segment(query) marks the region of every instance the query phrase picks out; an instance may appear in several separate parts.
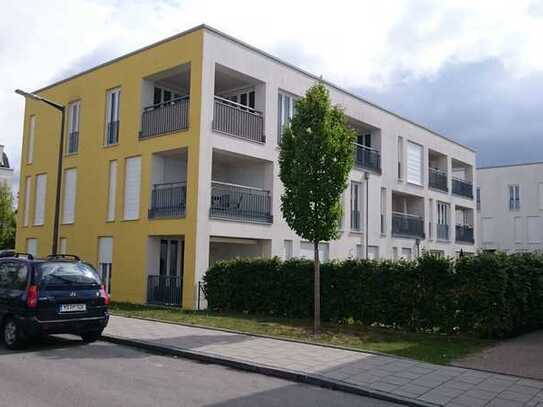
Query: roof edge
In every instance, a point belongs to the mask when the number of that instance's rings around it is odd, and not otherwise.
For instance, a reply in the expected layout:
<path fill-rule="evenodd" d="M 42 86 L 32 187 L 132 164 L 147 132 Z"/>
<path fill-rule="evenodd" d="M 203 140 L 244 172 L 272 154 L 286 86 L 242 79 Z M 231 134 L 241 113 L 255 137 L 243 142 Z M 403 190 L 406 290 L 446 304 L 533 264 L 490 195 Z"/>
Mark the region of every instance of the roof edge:
<path fill-rule="evenodd" d="M 34 91 L 33 93 L 41 92 L 109 65 L 131 56 L 184 36 L 199 30 L 206 30 L 217 35 L 260 54 L 278 63 L 286 66 L 291 69 L 295 70 L 315 80 L 319 80 L 328 86 L 346 94 L 358 100 L 393 116 L 443 139 L 475 153 L 478 151 L 466 145 L 456 141 L 433 130 L 365 99 L 353 92 L 339 86 L 290 63 L 234 37 L 206 24 L 201 24 L 146 46 L 130 52 L 78 73 L 67 77 L 51 84 Z"/>
<path fill-rule="evenodd" d="M 524 166 L 539 165 L 543 165 L 543 161 L 538 161 L 534 162 L 518 163 L 512 164 L 508 164 L 489 166 L 482 167 L 478 167 L 475 169 L 480 170 L 496 169 L 500 168 L 519 167 Z"/>

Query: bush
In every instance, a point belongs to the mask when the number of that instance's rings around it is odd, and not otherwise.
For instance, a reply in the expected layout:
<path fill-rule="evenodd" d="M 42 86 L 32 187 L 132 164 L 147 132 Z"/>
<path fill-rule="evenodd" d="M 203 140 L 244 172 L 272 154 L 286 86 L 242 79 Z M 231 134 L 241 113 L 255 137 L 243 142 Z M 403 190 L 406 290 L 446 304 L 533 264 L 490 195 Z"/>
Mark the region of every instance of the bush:
<path fill-rule="evenodd" d="M 323 264 L 321 268 L 321 311 L 323 320 L 336 322 L 348 320 L 418 331 L 476 334 L 483 337 L 505 337 L 543 327 L 543 254 L 523 254 L 507 255 L 497 253 L 452 259 L 425 254 L 414 261 L 387 261 L 355 260 L 335 261 Z M 240 259 L 218 262 L 208 270 L 204 278 L 204 287 L 209 307 L 214 310 L 272 315 L 293 318 L 310 318 L 313 310 L 313 263 L 299 258 L 282 262 L 279 258 Z"/>

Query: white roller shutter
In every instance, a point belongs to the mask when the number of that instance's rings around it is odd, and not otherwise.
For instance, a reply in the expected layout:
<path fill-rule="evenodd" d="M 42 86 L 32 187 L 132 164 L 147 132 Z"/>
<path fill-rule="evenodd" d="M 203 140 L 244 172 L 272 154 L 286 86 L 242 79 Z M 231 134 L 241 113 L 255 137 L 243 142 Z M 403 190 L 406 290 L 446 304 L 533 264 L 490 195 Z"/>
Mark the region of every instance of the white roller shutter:
<path fill-rule="evenodd" d="M 41 174 L 36 177 L 35 207 L 34 220 L 34 225 L 44 225 L 45 208 L 46 190 L 47 178 L 47 174 Z"/>
<path fill-rule="evenodd" d="M 133 157 L 126 160 L 125 178 L 124 197 L 124 220 L 131 220 L 138 219 L 139 215 L 140 197 L 141 169 L 141 157 Z"/>
<path fill-rule="evenodd" d="M 113 241 L 113 237 L 99 237 L 99 264 L 111 264 L 112 262 Z"/>
<path fill-rule="evenodd" d="M 24 221 L 23 225 L 25 226 L 29 226 L 30 208 L 31 185 L 31 177 L 26 177 L 25 181 L 25 185 L 24 206 Z"/>
<path fill-rule="evenodd" d="M 422 146 L 408 141 L 407 146 L 407 182 L 419 185 L 423 185 L 422 178 L 422 174 L 423 150 Z"/>
<path fill-rule="evenodd" d="M 77 170 L 74 168 L 65 170 L 64 181 L 64 191 L 63 214 L 63 223 L 66 224 L 74 223 L 75 215 L 75 210 L 77 175 Z"/>
<path fill-rule="evenodd" d="M 492 218 L 483 218 L 482 221 L 482 236 L 483 243 L 490 243 L 494 242 L 494 219 Z"/>
<path fill-rule="evenodd" d="M 27 253 L 28 253 L 35 257 L 37 256 L 37 246 L 38 242 L 37 239 L 33 238 L 29 238 L 28 240 L 27 238 L 27 245 L 26 249 Z"/>
<path fill-rule="evenodd" d="M 541 222 L 540 217 L 536 216 L 528 216 L 527 219 L 527 225 L 528 243 L 540 243 L 542 236 Z"/>
<path fill-rule="evenodd" d="M 115 218 L 116 194 L 117 167 L 117 160 L 112 160 L 114 161 L 110 161 L 109 172 L 109 183 L 108 202 L 107 221 L 113 221 Z"/>

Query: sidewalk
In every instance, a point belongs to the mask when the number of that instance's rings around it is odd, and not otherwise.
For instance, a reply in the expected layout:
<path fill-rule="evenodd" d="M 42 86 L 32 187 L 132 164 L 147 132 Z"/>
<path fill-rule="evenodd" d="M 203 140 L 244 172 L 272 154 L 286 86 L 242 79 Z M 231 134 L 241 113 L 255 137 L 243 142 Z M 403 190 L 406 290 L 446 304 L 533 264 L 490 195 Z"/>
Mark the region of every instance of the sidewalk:
<path fill-rule="evenodd" d="M 534 380 L 455 367 L 434 365 L 412 360 L 287 341 L 144 320 L 112 316 L 104 335 L 107 339 L 172 354 L 177 354 L 215 363 L 219 363 L 294 380 L 307 382 L 360 394 L 372 395 L 389 400 L 394 400 L 415 406 L 477 407 L 482 406 L 505 407 L 543 407 L 543 381 Z"/>

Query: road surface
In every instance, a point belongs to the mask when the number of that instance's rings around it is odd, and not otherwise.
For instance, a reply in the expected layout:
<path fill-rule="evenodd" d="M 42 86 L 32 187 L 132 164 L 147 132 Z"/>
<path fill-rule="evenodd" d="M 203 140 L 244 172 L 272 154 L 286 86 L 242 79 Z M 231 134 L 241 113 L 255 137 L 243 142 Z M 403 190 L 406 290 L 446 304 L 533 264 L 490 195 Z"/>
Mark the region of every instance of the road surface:
<path fill-rule="evenodd" d="M 260 406 L 265 407 L 278 406 L 283 407 L 306 406 L 393 407 L 398 405 L 373 399 L 291 382 L 256 374 L 239 371 L 216 365 L 204 364 L 184 359 L 153 355 L 127 347 L 103 342 L 85 346 L 74 337 L 57 337 L 31 346 L 26 350 L 18 352 L 9 351 L 0 343 L 0 406 L 34 407 L 147 406 L 168 406 L 183 407 L 202 406 L 217 407 Z"/>

